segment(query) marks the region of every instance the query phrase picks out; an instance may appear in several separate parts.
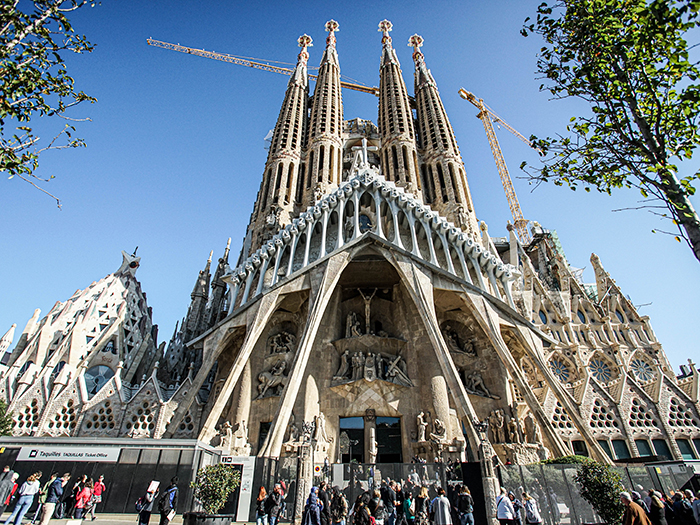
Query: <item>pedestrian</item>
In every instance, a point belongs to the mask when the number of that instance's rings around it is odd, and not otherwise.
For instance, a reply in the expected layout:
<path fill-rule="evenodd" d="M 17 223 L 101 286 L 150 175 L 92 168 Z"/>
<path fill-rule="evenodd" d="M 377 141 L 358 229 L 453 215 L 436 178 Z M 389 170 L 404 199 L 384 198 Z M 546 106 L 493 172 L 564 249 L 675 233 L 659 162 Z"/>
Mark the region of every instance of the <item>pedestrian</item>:
<path fill-rule="evenodd" d="M 437 496 L 431 501 L 430 508 L 433 523 L 436 525 L 452 525 L 451 512 L 451 507 L 449 501 L 445 495 L 445 490 L 440 486 L 437 490 Z"/>
<path fill-rule="evenodd" d="M 542 523 L 542 519 L 540 513 L 536 500 L 532 497 L 526 492 L 522 492 L 523 505 L 525 512 L 525 523 L 528 525 L 539 525 Z"/>
<path fill-rule="evenodd" d="M 319 485 L 319 490 L 318 494 L 319 498 L 322 503 L 321 511 L 320 516 L 321 521 L 321 525 L 330 525 L 330 497 L 327 491 L 327 485 L 326 481 L 322 481 Z"/>
<path fill-rule="evenodd" d="M 256 525 L 267 525 L 267 516 L 265 508 L 266 504 L 267 497 L 267 493 L 264 487 L 261 485 L 256 501 Z"/>
<path fill-rule="evenodd" d="M 359 494 L 353 506 L 352 511 L 352 525 L 370 525 L 370 512 L 367 506 L 367 504 L 363 498 L 363 494 Z"/>
<path fill-rule="evenodd" d="M 422 486 L 417 497 L 416 498 L 415 507 L 416 525 L 429 525 L 429 499 L 428 490 L 426 486 Z"/>
<path fill-rule="evenodd" d="M 18 487 L 17 480 L 19 478 L 19 474 L 11 471 L 11 475 L 8 477 L 4 477 L 2 481 L 0 481 L 0 515 L 4 513 L 5 509 L 10 503 L 11 499 Z"/>
<path fill-rule="evenodd" d="M 467 486 L 463 486 L 457 500 L 457 508 L 459 513 L 460 525 L 474 525 L 473 508 L 474 502 L 469 489 Z"/>
<path fill-rule="evenodd" d="M 372 498 L 367 505 L 367 507 L 372 517 L 374 517 L 376 525 L 384 525 L 389 514 L 387 511 L 385 503 L 381 496 L 381 492 L 379 489 L 375 489 L 372 494 Z"/>
<path fill-rule="evenodd" d="M 104 476 L 100 475 L 97 482 L 94 483 L 93 490 L 93 503 L 90 509 L 91 519 L 95 520 L 97 517 L 95 513 L 95 510 L 98 504 L 102 502 L 102 495 L 106 489 L 104 482 Z"/>
<path fill-rule="evenodd" d="M 139 519 L 138 521 L 139 525 L 149 525 L 150 518 L 152 513 L 154 502 L 159 493 L 158 489 L 153 490 L 148 490 L 136 503 L 136 509 L 139 514 Z"/>
<path fill-rule="evenodd" d="M 623 525 L 651 525 L 650 521 L 643 509 L 636 503 L 632 499 L 632 495 L 628 492 L 622 492 L 620 495 L 620 499 L 626 508 L 623 517 Z"/>
<path fill-rule="evenodd" d="M 700 492 L 697 492 L 696 495 L 697 497 L 693 498 L 692 503 L 691 503 L 695 519 L 697 524 L 700 525 Z M 689 488 L 686 492 L 690 492 Z"/>
<path fill-rule="evenodd" d="M 58 478 L 59 474 L 56 472 L 51 474 L 50 479 L 42 487 L 39 493 L 38 500 L 39 504 L 31 521 L 32 525 L 39 519 L 40 513 L 43 507 L 43 504 L 46 502 L 48 490 L 53 482 Z"/>
<path fill-rule="evenodd" d="M 648 515 L 650 511 L 647 504 L 639 492 L 633 490 L 630 494 L 632 498 L 632 501 L 638 504 L 647 514 Z"/>
<path fill-rule="evenodd" d="M 74 517 L 75 510 L 75 506 L 77 499 L 78 494 L 82 491 L 83 487 L 88 480 L 88 476 L 84 474 L 78 478 L 78 479 L 73 485 L 71 493 L 66 501 L 66 507 L 68 510 L 68 517 Z"/>
<path fill-rule="evenodd" d="M 275 484 L 272 492 L 267 498 L 265 505 L 265 510 L 268 520 L 268 525 L 276 525 L 279 520 L 284 501 L 280 484 Z"/>
<path fill-rule="evenodd" d="M 303 525 L 320 525 L 320 518 L 322 507 L 322 503 L 318 496 L 319 489 L 315 486 L 311 488 L 309 496 L 305 504 L 304 513 Z"/>
<path fill-rule="evenodd" d="M 40 491 L 40 479 L 43 473 L 39 471 L 29 476 L 25 482 L 21 486 L 18 492 L 19 498 L 12 513 L 4 523 L 6 525 L 12 522 L 16 525 L 20 525 L 24 516 L 32 505 L 36 494 Z"/>
<path fill-rule="evenodd" d="M 0 482 L 11 479 L 13 474 L 15 472 L 11 470 L 9 465 L 5 465 L 0 473 Z"/>
<path fill-rule="evenodd" d="M 330 514 L 331 512 L 331 521 L 332 525 L 346 525 L 346 521 L 348 513 L 348 502 L 340 488 L 336 486 L 333 489 L 333 497 L 332 495 Z"/>
<path fill-rule="evenodd" d="M 652 525 L 668 525 L 666 518 L 666 504 L 660 499 L 661 495 L 658 491 L 650 490 L 648 492 L 650 498 L 649 509 L 650 509 L 649 516 Z"/>
<path fill-rule="evenodd" d="M 82 519 L 85 514 L 85 509 L 89 507 L 92 496 L 93 482 L 90 478 L 83 485 L 81 490 L 76 497 L 75 508 L 75 519 Z"/>
<path fill-rule="evenodd" d="M 405 518 L 408 525 L 415 525 L 415 507 L 413 497 L 410 491 L 407 490 L 403 503 L 403 513 Z"/>
<path fill-rule="evenodd" d="M 507 494 L 506 490 L 502 487 L 496 502 L 497 504 L 497 518 L 501 525 L 513 525 L 514 523 L 515 512 L 511 501 Z"/>
<path fill-rule="evenodd" d="M 521 520 L 521 510 L 523 506 L 521 502 L 517 499 L 512 491 L 508 493 L 508 498 L 510 499 L 513 506 L 514 514 L 514 521 L 515 525 L 521 525 L 522 521 Z"/>
<path fill-rule="evenodd" d="M 178 477 L 176 476 L 171 479 L 171 483 L 160 498 L 159 503 L 160 520 L 159 525 L 167 525 L 173 519 L 176 514 L 178 500 L 179 490 L 177 485 L 179 481 Z"/>
<path fill-rule="evenodd" d="M 70 479 L 70 473 L 65 473 L 62 477 L 54 479 L 47 491 L 46 499 L 42 507 L 42 512 L 40 521 L 40 525 L 47 525 L 54 514 L 57 504 L 60 502 L 64 492 L 64 488 Z"/>

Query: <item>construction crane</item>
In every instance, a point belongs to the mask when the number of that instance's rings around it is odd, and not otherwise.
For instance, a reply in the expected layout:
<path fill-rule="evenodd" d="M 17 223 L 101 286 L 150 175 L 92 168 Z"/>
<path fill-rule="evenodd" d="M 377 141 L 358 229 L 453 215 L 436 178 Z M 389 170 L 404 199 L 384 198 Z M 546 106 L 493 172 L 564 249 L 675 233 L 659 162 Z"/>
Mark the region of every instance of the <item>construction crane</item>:
<path fill-rule="evenodd" d="M 147 44 L 153 46 L 180 52 L 194 55 L 244 66 L 291 76 L 294 70 L 292 69 L 281 67 L 254 61 L 246 58 L 212 51 L 208 51 L 160 41 L 148 38 Z M 374 95 L 379 97 L 379 89 L 376 87 L 370 87 L 348 82 L 341 81 L 341 87 Z M 317 75 L 308 74 L 310 78 L 316 79 Z"/>
<path fill-rule="evenodd" d="M 531 147 L 536 148 L 529 140 L 508 124 L 484 103 L 482 99 L 478 99 L 471 93 L 462 88 L 458 92 L 460 97 L 470 102 L 480 110 L 477 116 L 482 122 L 493 154 L 514 221 L 514 226 L 521 244 L 527 244 L 532 240 L 527 228 L 528 221 L 524 218 L 498 141 L 493 126 L 493 122 L 503 126 L 514 135 Z"/>

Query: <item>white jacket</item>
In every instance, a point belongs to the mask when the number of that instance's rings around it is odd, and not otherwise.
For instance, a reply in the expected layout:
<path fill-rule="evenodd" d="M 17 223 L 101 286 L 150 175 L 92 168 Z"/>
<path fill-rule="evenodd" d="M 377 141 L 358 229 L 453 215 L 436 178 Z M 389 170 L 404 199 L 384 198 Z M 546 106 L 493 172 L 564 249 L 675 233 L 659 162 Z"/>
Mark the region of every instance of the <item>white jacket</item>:
<path fill-rule="evenodd" d="M 497 519 L 501 519 L 512 520 L 515 516 L 515 512 L 512 503 L 508 497 L 504 495 L 500 495 L 497 500 Z"/>

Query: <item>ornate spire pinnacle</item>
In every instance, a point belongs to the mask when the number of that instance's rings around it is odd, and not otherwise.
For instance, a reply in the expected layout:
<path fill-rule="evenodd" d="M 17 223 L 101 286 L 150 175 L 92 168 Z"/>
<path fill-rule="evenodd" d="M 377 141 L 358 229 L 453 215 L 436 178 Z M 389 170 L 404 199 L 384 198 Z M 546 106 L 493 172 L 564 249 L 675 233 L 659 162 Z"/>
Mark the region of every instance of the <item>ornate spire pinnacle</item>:
<path fill-rule="evenodd" d="M 301 63 L 306 64 L 308 60 L 309 56 L 307 48 L 313 46 L 312 42 L 313 42 L 312 38 L 308 34 L 303 34 L 297 40 L 298 44 L 302 49 L 298 56 L 298 62 Z"/>
<path fill-rule="evenodd" d="M 423 46 L 423 37 L 417 34 L 415 34 L 410 37 L 408 42 L 408 46 L 414 48 L 414 59 L 416 54 L 421 54 L 419 50 L 419 48 Z"/>
<path fill-rule="evenodd" d="M 229 237 L 227 243 L 224 254 L 223 258 L 225 262 L 228 262 L 228 260 L 230 249 L 231 241 L 231 237 Z"/>
<path fill-rule="evenodd" d="M 379 27 L 378 31 L 383 33 L 382 42 L 383 44 L 391 46 L 392 40 L 389 34 L 393 26 L 389 20 L 385 19 L 379 23 L 378 27 Z"/>
<path fill-rule="evenodd" d="M 335 46 L 336 40 L 334 33 L 339 30 L 339 23 L 332 19 L 325 24 L 325 29 L 329 34 L 326 40 L 327 46 Z"/>
<path fill-rule="evenodd" d="M 209 255 L 207 263 L 210 264 L 212 260 L 213 254 L 213 250 L 211 250 Z"/>

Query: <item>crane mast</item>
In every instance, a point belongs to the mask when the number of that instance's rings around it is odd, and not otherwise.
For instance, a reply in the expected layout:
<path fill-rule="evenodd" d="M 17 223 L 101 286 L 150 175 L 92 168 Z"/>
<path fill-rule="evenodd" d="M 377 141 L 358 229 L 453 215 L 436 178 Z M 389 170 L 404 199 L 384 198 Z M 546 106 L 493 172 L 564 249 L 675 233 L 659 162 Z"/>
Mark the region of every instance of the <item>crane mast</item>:
<path fill-rule="evenodd" d="M 484 103 L 482 99 L 478 99 L 471 93 L 461 88 L 458 93 L 462 98 L 470 102 L 480 110 L 477 116 L 483 123 L 490 146 L 502 183 L 514 222 L 514 226 L 521 244 L 527 244 L 532 240 L 527 228 L 528 221 L 524 218 L 497 137 L 492 122 L 496 122 L 502 125 L 517 137 L 532 147 L 532 143 L 503 120 Z"/>
<path fill-rule="evenodd" d="M 267 64 L 232 55 L 199 49 L 160 41 L 148 38 L 147 44 L 153 46 L 212 59 L 253 68 L 285 75 L 292 76 L 293 70 L 291 69 Z M 376 87 L 370 87 L 348 82 L 340 81 L 341 87 L 374 95 L 379 97 L 379 89 Z M 310 78 L 316 79 L 317 75 L 308 74 Z"/>

